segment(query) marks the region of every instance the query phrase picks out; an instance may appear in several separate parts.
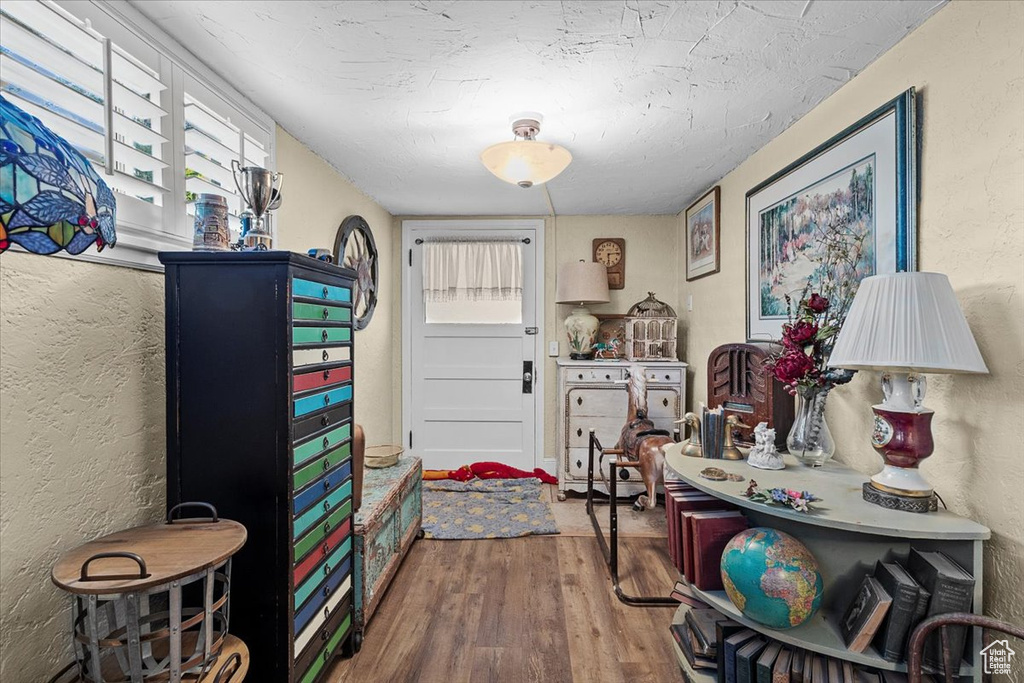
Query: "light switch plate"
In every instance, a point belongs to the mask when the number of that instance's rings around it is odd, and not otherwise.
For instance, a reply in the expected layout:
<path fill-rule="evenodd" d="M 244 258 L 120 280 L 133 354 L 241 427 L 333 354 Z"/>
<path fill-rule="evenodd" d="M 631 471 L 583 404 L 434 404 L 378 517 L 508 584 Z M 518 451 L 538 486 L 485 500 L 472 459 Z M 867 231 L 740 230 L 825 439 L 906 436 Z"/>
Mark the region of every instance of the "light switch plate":
<path fill-rule="evenodd" d="M 692 294 L 691 294 L 687 296 L 687 311 L 692 312 L 693 310 L 693 298 Z"/>
<path fill-rule="evenodd" d="M 548 356 L 553 357 L 558 357 L 559 353 L 559 341 L 551 341 L 549 344 Z"/>

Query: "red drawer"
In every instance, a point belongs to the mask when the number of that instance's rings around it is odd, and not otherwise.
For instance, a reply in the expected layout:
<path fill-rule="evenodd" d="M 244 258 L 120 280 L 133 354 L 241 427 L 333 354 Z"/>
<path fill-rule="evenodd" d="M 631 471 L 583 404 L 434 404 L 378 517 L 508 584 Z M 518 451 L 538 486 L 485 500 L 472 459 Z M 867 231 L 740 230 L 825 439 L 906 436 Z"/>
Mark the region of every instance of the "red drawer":
<path fill-rule="evenodd" d="M 295 374 L 293 378 L 293 392 L 299 392 L 319 388 L 337 383 L 351 380 L 352 372 L 351 366 L 344 366 L 318 371 L 299 374 Z"/>
<path fill-rule="evenodd" d="M 349 533 L 351 521 L 347 520 L 337 528 L 322 542 L 314 549 L 295 567 L 293 585 L 298 586 L 310 572 L 334 550 L 341 544 Z"/>

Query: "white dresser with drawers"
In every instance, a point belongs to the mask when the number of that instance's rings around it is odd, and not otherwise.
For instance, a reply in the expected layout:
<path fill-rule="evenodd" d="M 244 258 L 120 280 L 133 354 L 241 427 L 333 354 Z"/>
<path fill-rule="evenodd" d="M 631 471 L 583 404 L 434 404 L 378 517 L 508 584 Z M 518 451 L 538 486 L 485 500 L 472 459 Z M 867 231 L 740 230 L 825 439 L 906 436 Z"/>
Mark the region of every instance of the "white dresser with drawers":
<path fill-rule="evenodd" d="M 559 359 L 557 363 L 559 372 L 558 392 L 559 410 L 557 437 L 558 479 L 558 498 L 563 501 L 566 491 L 586 492 L 587 483 L 589 430 L 593 429 L 604 448 L 613 448 L 626 421 L 628 407 L 627 374 L 632 367 L 642 368 L 647 378 L 649 415 L 656 427 L 670 432 L 680 426 L 673 423 L 685 413 L 687 363 L 675 361 L 671 362 L 585 361 Z M 627 479 L 620 477 L 617 490 L 624 495 L 631 495 L 642 491 L 637 469 L 623 469 L 619 474 L 629 474 Z M 598 490 L 607 491 L 607 486 L 595 485 Z M 600 480 L 595 467 L 595 481 Z"/>

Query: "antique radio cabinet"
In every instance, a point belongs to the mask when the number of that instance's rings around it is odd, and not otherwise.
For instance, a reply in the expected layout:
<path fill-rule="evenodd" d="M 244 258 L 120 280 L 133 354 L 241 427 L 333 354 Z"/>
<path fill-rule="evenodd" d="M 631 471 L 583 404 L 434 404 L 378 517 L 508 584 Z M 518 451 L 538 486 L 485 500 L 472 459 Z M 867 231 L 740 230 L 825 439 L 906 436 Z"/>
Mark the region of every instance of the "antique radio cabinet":
<path fill-rule="evenodd" d="M 268 251 L 240 253 L 162 253 L 159 258 L 165 264 L 167 432 L 167 506 L 189 501 L 210 501 L 223 516 L 243 523 L 249 540 L 235 558 L 231 603 L 231 628 L 250 648 L 251 662 L 247 681 L 310 683 L 323 680 L 333 658 L 350 644 L 353 625 L 352 492 L 351 443 L 354 371 L 351 312 L 353 272 L 289 252 Z"/>

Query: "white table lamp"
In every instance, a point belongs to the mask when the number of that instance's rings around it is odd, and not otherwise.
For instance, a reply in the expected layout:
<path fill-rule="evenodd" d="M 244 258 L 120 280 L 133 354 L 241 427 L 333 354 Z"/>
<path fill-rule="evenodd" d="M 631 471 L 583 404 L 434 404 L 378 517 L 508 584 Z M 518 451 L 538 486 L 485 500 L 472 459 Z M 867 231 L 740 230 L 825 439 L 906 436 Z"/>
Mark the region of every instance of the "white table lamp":
<path fill-rule="evenodd" d="M 610 301 L 606 266 L 600 263 L 581 261 L 566 263 L 559 270 L 557 280 L 556 303 L 576 305 L 573 311 L 564 322 L 570 348 L 570 358 L 577 360 L 588 360 L 593 358 L 593 347 L 598 329 L 599 321 L 586 309 L 586 304 L 605 303 Z"/>
<path fill-rule="evenodd" d="M 895 509 L 922 512 L 935 508 L 934 491 L 918 470 L 918 463 L 933 452 L 931 422 L 934 411 L 923 406 L 926 388 L 925 373 L 988 373 L 986 366 L 947 277 L 939 273 L 903 272 L 869 277 L 862 280 L 829 359 L 829 366 L 857 370 L 877 370 L 882 372 L 883 403 L 872 407 L 875 415 L 872 444 L 885 460 L 884 468 L 864 487 L 864 499 Z"/>

